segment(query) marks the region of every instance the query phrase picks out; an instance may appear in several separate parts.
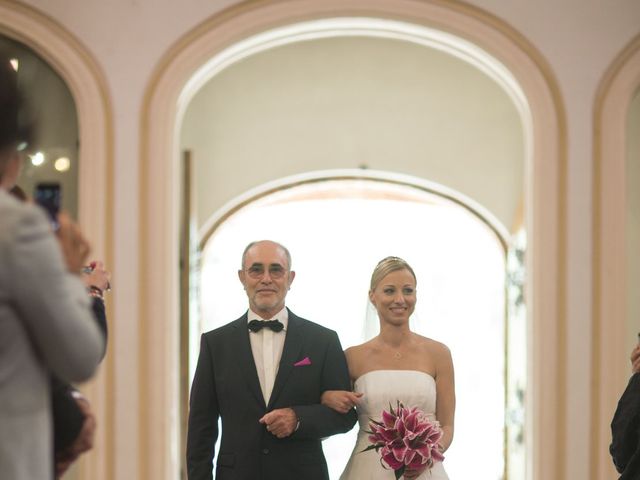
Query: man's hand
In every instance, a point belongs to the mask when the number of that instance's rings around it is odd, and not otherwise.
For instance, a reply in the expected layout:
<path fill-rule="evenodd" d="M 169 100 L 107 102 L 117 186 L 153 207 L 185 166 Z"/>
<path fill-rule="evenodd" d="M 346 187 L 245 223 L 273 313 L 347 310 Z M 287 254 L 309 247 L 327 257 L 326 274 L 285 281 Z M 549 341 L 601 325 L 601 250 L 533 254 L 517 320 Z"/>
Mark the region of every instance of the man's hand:
<path fill-rule="evenodd" d="M 290 408 L 283 408 L 274 410 L 264 415 L 259 421 L 261 423 L 265 425 L 267 430 L 278 438 L 285 438 L 292 434 L 296 428 L 298 420 L 294 411 Z"/>
<path fill-rule="evenodd" d="M 57 236 L 67 268 L 70 272 L 79 275 L 90 251 L 90 246 L 78 227 L 65 212 L 61 212 L 57 217 L 59 226 Z"/>
<path fill-rule="evenodd" d="M 110 288 L 110 272 L 105 270 L 103 262 L 99 261 L 95 261 L 90 264 L 91 271 L 83 275 L 82 279 L 86 287 L 88 288 L 92 286 L 96 287 L 102 291 L 108 291 Z"/>
<path fill-rule="evenodd" d="M 82 453 L 87 451 L 93 447 L 93 443 L 96 427 L 96 420 L 94 415 L 90 408 L 89 402 L 83 397 L 77 397 L 75 400 L 85 417 L 82 428 L 77 437 L 67 450 L 56 456 L 55 463 L 55 472 L 56 478 L 60 478 L 70 466 Z"/>
<path fill-rule="evenodd" d="M 630 358 L 632 365 L 632 373 L 636 373 L 640 372 L 640 344 L 639 344 L 632 350 Z"/>

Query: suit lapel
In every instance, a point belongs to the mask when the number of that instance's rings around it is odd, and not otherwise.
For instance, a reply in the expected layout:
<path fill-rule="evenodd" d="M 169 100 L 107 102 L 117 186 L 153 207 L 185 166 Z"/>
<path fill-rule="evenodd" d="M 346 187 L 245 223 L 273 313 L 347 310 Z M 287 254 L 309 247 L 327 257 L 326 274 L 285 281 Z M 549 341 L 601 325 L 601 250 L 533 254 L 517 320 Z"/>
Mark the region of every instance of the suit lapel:
<path fill-rule="evenodd" d="M 294 363 L 299 359 L 303 344 L 303 338 L 301 330 L 301 321 L 290 311 L 288 311 L 288 324 L 284 346 L 274 385 L 267 410 L 270 410 L 280 394 L 288 378 L 294 367 Z"/>
<path fill-rule="evenodd" d="M 247 324 L 247 313 L 234 323 L 233 341 L 235 345 L 234 351 L 238 353 L 238 365 L 243 376 L 247 383 L 249 389 L 263 408 L 266 408 L 264 399 L 257 374 L 257 370 L 251 348 Z"/>

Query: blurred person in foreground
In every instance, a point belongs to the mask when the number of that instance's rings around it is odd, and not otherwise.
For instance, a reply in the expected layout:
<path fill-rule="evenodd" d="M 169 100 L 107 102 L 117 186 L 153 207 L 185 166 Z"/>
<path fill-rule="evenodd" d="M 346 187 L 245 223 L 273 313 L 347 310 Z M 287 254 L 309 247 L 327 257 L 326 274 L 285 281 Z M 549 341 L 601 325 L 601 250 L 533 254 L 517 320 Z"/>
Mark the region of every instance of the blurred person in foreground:
<path fill-rule="evenodd" d="M 52 397 L 52 411 L 54 431 L 54 457 L 55 479 L 61 478 L 80 455 L 93 447 L 96 428 L 96 420 L 89 401 L 71 384 L 63 381 L 54 375 L 51 379 Z M 106 343 L 108 333 L 104 294 L 111 289 L 110 274 L 105 268 L 101 261 L 94 261 L 83 269 L 82 279 L 91 300 L 91 307 L 94 318 L 104 337 Z"/>
<path fill-rule="evenodd" d="M 71 384 L 51 375 L 51 393 L 53 428 L 54 468 L 54 475 L 56 479 L 61 478 L 80 455 L 93 447 L 96 427 L 96 420 L 88 400 Z M 83 268 L 82 280 L 91 299 L 91 307 L 94 318 L 104 337 L 106 343 L 108 332 L 104 294 L 111 289 L 110 274 L 105 268 L 101 261 L 93 261 L 87 266 Z M 10 191 L 11 195 L 23 202 L 30 202 L 29 197 L 20 186 L 14 185 Z"/>
<path fill-rule="evenodd" d="M 3 479 L 20 480 L 51 480 L 53 459 L 50 373 L 65 381 L 81 382 L 90 378 L 103 354 L 105 341 L 91 313 L 90 300 L 80 277 L 90 247 L 77 227 L 65 213 L 60 214 L 57 235 L 53 234 L 45 213 L 35 206 L 18 201 L 9 194 L 19 175 L 22 160 L 20 151 L 30 139 L 30 127 L 23 124 L 24 105 L 18 92 L 16 74 L 6 57 L 0 55 L 0 471 Z"/>
<path fill-rule="evenodd" d="M 611 424 L 612 436 L 612 442 L 610 446 L 610 451 L 615 466 L 620 475 L 619 480 L 630 480 L 640 478 L 640 343 L 632 350 L 630 358 L 632 367 L 632 375 L 626 388 L 620 399 Z"/>

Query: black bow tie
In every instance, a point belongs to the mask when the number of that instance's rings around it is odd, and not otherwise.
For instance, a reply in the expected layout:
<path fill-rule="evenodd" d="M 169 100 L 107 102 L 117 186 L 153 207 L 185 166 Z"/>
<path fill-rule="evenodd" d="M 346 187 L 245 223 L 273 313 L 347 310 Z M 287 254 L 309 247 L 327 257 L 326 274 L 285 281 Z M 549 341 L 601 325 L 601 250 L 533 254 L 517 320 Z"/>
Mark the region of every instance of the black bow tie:
<path fill-rule="evenodd" d="M 248 324 L 248 328 L 253 332 L 257 332 L 264 328 L 268 328 L 275 332 L 279 332 L 283 330 L 284 326 L 279 320 L 271 320 L 267 321 L 251 320 Z"/>

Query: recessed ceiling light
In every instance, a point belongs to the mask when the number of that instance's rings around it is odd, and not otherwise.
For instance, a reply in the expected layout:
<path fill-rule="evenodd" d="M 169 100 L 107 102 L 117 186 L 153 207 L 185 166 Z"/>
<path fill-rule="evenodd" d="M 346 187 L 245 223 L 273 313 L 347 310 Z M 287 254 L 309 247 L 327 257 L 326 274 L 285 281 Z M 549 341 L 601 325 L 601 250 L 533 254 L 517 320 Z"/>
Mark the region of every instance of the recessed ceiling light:
<path fill-rule="evenodd" d="M 45 156 L 42 152 L 38 152 L 31 156 L 31 161 L 32 165 L 37 166 L 39 166 L 43 164 L 45 160 Z"/>
<path fill-rule="evenodd" d="M 68 171 L 70 167 L 70 161 L 68 157 L 59 157 L 54 163 L 54 167 L 57 171 L 62 172 Z"/>

